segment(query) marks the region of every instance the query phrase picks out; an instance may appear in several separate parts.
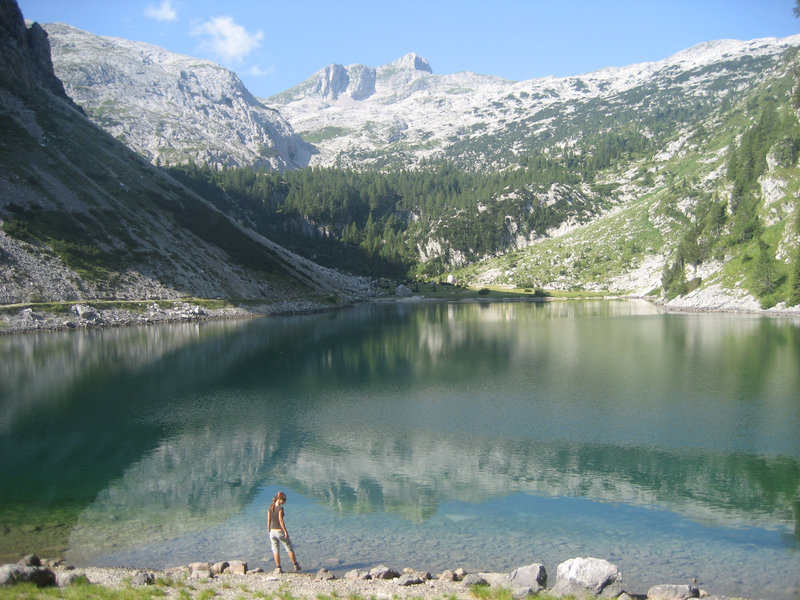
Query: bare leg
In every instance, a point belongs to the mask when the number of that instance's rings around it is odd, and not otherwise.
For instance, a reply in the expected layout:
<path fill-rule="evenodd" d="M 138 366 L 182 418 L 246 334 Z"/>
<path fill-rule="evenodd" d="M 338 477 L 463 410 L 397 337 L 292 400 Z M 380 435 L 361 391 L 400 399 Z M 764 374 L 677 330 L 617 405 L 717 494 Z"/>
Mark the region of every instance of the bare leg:
<path fill-rule="evenodd" d="M 294 552 L 292 551 L 293 552 L 289 552 L 289 556 L 293 564 L 296 571 L 300 571 L 301 570 L 297 560 Z"/>
<path fill-rule="evenodd" d="M 281 571 L 280 556 L 279 552 L 274 552 L 273 555 L 277 570 Z"/>

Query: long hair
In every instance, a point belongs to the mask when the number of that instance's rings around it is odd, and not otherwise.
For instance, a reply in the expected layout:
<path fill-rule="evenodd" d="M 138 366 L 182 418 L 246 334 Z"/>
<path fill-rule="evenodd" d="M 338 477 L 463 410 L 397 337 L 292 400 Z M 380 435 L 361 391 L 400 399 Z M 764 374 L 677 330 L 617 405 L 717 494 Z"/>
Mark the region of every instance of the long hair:
<path fill-rule="evenodd" d="M 284 500 L 286 499 L 286 495 L 283 491 L 279 491 L 275 496 L 273 499 L 268 511 L 272 511 L 275 507 L 279 499 L 283 499 Z"/>

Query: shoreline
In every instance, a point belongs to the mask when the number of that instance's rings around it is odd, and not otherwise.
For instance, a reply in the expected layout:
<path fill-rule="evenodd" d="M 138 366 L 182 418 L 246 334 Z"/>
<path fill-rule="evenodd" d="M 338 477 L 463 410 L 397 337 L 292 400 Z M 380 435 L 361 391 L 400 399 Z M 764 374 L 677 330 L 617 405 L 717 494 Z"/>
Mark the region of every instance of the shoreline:
<path fill-rule="evenodd" d="M 347 309 L 362 303 L 393 303 L 402 304 L 452 302 L 458 303 L 529 302 L 535 303 L 589 300 L 626 301 L 644 301 L 663 311 L 673 313 L 711 313 L 752 315 L 787 318 L 800 318 L 800 307 L 763 309 L 733 304 L 729 305 L 699 306 L 676 304 L 642 296 L 604 295 L 574 298 L 564 297 L 498 298 L 482 297 L 442 298 L 415 295 L 407 297 L 388 296 L 362 299 L 339 305 L 332 305 L 312 300 L 287 300 L 250 306 L 230 306 L 219 308 L 203 306 L 205 301 L 184 299 L 127 301 L 133 308 L 123 308 L 120 302 L 102 301 L 80 301 L 59 303 L 70 306 L 69 311 L 35 310 L 34 305 L 19 305 L 19 310 L 14 314 L 8 313 L 13 305 L 0 306 L 0 336 L 21 333 L 75 331 L 172 323 L 251 319 L 272 316 L 296 316 Z"/>
<path fill-rule="evenodd" d="M 286 600 L 305 600 L 345 598 L 352 600 L 381 599 L 420 600 L 474 600 L 478 598 L 512 598 L 517 600 L 542 595 L 546 598 L 571 597 L 589 598 L 598 597 L 625 600 L 683 600 L 687 598 L 709 598 L 715 600 L 729 600 L 727 596 L 713 595 L 691 583 L 653 583 L 647 591 L 635 592 L 625 589 L 624 577 L 612 563 L 594 558 L 577 558 L 566 561 L 548 573 L 542 564 L 523 565 L 509 572 L 467 572 L 459 567 L 436 574 L 405 568 L 400 570 L 380 565 L 367 569 L 353 569 L 342 577 L 334 575 L 325 567 L 313 571 L 274 573 L 259 568 L 251 569 L 243 561 L 199 562 L 163 570 L 128 567 L 72 567 L 60 561 L 40 560 L 36 555 L 28 555 L 17 563 L 0 566 L 0 587 L 11 584 L 3 579 L 2 570 L 15 569 L 33 576 L 34 570 L 51 572 L 53 577 L 50 587 L 67 587 L 83 582 L 113 590 L 152 586 L 162 596 L 184 595 L 235 600 L 278 596 Z M 475 586 L 486 586 L 488 593 L 475 593 Z M 575 562 L 574 568 L 565 568 L 562 575 L 562 566 Z M 730 598 L 745 600 L 739 595 Z"/>

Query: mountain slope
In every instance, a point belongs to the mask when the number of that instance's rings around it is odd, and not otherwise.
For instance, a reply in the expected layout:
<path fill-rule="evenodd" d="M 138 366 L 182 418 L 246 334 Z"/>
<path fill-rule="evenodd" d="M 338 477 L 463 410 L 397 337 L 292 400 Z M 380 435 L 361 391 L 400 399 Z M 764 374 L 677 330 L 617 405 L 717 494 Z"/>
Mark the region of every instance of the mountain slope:
<path fill-rule="evenodd" d="M 435 75 L 426 61 L 413 54 L 374 70 L 374 92 L 352 94 L 354 73 L 370 72 L 370 67 L 331 65 L 291 90 L 269 98 L 292 123 L 299 134 L 316 145 L 320 153 L 312 157 L 312 164 L 361 168 L 367 166 L 407 166 L 431 157 L 445 158 L 465 169 L 493 171 L 522 163 L 530 154 L 579 145 L 588 152 L 593 136 L 618 128 L 629 128 L 656 143 L 663 133 L 696 121 L 722 106 L 731 96 L 762 81 L 780 64 L 782 52 L 800 43 L 800 36 L 783 39 L 767 39 L 744 42 L 725 40 L 697 45 L 659 62 L 604 69 L 579 76 L 513 82 L 467 72 L 448 75 Z"/>
<path fill-rule="evenodd" d="M 678 305 L 757 307 L 800 303 L 800 257 L 797 250 L 797 160 L 800 149 L 796 52 L 800 36 L 794 38 L 707 42 L 657 62 L 606 69 L 578 76 L 513 82 L 472 73 L 435 75 L 428 61 L 413 53 L 382 67 L 329 65 L 301 84 L 270 99 L 317 150 L 311 164 L 353 169 L 269 173 L 248 169 L 226 172 L 199 164 L 175 175 L 238 221 L 326 264 L 364 273 L 423 277 L 457 276 L 461 281 L 482 285 L 649 294 Z M 100 83 L 97 93 L 113 99 L 119 90 Z M 93 55 L 75 47 L 75 65 Z"/>
<path fill-rule="evenodd" d="M 320 267 L 237 225 L 222 213 L 91 123 L 67 96 L 53 72 L 46 32 L 36 24 L 27 29 L 15 1 L 0 0 L 0 219 L 0 303 L 91 299 L 213 297 L 277 300 L 340 293 L 347 296 L 354 281 Z"/>
<path fill-rule="evenodd" d="M 558 289 L 606 291 L 661 297 L 671 306 L 685 308 L 754 309 L 800 305 L 800 212 L 797 199 L 800 195 L 800 119 L 800 64 L 796 49 L 788 49 L 767 75 L 749 86 L 742 85 L 729 98 L 729 105 L 698 119 L 692 127 L 676 128 L 661 152 L 643 153 L 599 171 L 595 185 L 604 185 L 616 204 L 584 227 L 549 231 L 549 237 L 527 248 L 468 267 L 461 274 L 462 279 L 480 285 L 504 285 Z"/>
<path fill-rule="evenodd" d="M 116 38 L 97 36 L 63 24 L 44 25 L 51 43 L 55 73 L 64 82 L 67 94 L 81 106 L 93 121 L 153 163 L 168 165 L 192 161 L 223 166 L 251 165 L 279 169 L 302 167 L 308 163 L 312 149 L 295 134 L 286 120 L 275 110 L 265 106 L 250 94 L 235 74 L 211 62 L 173 53 L 148 44 Z"/>

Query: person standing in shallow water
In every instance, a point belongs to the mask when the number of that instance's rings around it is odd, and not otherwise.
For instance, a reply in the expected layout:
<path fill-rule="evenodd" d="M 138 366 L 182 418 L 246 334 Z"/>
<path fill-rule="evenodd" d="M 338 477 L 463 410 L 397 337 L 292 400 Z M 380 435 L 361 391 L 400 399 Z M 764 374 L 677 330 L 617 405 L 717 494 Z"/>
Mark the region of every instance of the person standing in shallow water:
<path fill-rule="evenodd" d="M 280 490 L 274 498 L 268 510 L 268 531 L 277 573 L 282 573 L 280 557 L 279 547 L 282 542 L 293 564 L 295 571 L 299 572 L 301 569 L 297 561 L 289 535 L 285 525 L 283 504 L 284 505 L 286 501 L 286 494 Z"/>

